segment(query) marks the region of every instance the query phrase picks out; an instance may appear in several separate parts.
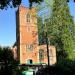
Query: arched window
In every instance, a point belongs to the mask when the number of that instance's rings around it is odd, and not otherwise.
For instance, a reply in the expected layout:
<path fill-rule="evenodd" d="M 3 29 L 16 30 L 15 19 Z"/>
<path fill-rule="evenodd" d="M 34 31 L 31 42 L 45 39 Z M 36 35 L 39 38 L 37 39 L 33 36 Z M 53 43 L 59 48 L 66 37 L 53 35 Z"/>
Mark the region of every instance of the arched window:
<path fill-rule="evenodd" d="M 26 22 L 30 22 L 30 15 L 29 12 L 26 16 Z"/>
<path fill-rule="evenodd" d="M 53 60 L 53 53 L 51 48 L 49 51 L 49 56 L 50 60 Z"/>
<path fill-rule="evenodd" d="M 31 44 L 27 44 L 26 47 L 26 51 L 33 51 L 33 45 Z"/>
<path fill-rule="evenodd" d="M 44 50 L 40 49 L 39 52 L 39 58 L 40 62 L 42 60 L 44 60 Z"/>

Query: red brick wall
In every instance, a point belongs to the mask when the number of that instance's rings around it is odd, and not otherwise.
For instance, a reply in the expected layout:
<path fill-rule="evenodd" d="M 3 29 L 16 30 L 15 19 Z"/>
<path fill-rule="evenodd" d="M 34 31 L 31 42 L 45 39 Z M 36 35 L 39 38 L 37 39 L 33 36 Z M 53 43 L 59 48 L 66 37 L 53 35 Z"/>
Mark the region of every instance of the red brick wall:
<path fill-rule="evenodd" d="M 36 11 L 33 7 L 31 10 L 28 8 L 26 8 L 22 6 L 20 6 L 17 12 L 18 16 L 16 19 L 19 19 L 15 21 L 18 21 L 15 23 L 17 23 L 16 27 L 17 29 L 16 34 L 19 34 L 19 37 L 18 35 L 15 37 L 18 37 L 17 44 L 18 57 L 20 61 L 20 64 L 26 64 L 28 59 L 32 59 L 33 61 L 33 63 L 39 63 L 40 62 L 39 59 L 39 49 L 43 49 L 45 53 L 44 54 L 44 60 L 41 62 L 47 63 L 47 56 L 46 49 L 46 45 L 40 45 L 39 47 L 38 42 L 38 35 L 37 20 L 36 15 Z M 55 64 L 56 62 L 56 51 L 54 46 L 50 46 L 48 47 L 52 50 L 53 56 L 54 56 L 50 62 L 50 64 Z M 31 45 L 29 44 L 33 45 L 33 50 L 29 51 L 27 51 L 27 45 Z M 31 14 L 30 18 L 30 22 L 25 21 L 27 20 L 26 16 L 29 12 L 30 16 Z"/>

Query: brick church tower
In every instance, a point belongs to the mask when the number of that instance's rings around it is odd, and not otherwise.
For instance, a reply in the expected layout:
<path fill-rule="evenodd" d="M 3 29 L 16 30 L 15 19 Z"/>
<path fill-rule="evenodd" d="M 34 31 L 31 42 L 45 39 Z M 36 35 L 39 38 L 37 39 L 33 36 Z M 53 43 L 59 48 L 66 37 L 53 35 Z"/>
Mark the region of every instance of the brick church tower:
<path fill-rule="evenodd" d="M 17 11 L 16 14 L 16 48 L 13 50 L 15 50 L 14 53 L 15 53 L 14 57 L 15 57 L 19 60 L 20 64 L 29 64 L 42 63 L 46 63 L 47 64 L 48 63 L 47 54 L 47 46 L 45 45 L 39 45 L 38 42 L 38 30 L 37 23 L 36 10 L 34 8 L 30 9 L 22 6 L 20 6 Z M 52 65 L 56 63 L 56 50 L 54 46 L 49 46 L 49 50 L 50 54 L 49 52 L 50 56 L 50 65 Z"/>
<path fill-rule="evenodd" d="M 38 34 L 37 24 L 36 11 L 33 7 L 32 9 L 26 8 L 22 6 L 20 6 L 16 14 L 16 22 L 17 20 L 16 24 L 17 22 L 16 26 L 17 24 L 16 29 L 16 38 L 18 53 L 18 58 L 21 64 L 22 63 L 23 64 L 28 63 L 32 63 L 34 62 L 32 61 L 37 62 L 36 59 L 36 55 L 34 58 L 35 52 L 34 54 L 35 51 L 33 50 L 37 50 L 38 44 L 38 36 L 37 32 Z M 33 59 L 35 60 L 32 60 Z"/>

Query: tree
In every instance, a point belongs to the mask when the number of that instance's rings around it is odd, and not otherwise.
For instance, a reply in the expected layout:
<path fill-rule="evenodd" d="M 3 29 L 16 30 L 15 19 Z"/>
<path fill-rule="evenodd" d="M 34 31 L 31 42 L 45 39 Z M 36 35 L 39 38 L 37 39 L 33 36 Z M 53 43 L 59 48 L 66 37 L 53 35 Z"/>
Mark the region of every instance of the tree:
<path fill-rule="evenodd" d="M 12 64 L 13 60 L 14 60 L 13 56 L 12 51 L 9 47 L 3 47 L 2 50 L 2 61 L 6 64 Z"/>
<path fill-rule="evenodd" d="M 8 7 L 8 6 L 12 7 L 16 7 L 20 5 L 22 1 L 23 0 L 0 0 L 0 9 L 3 9 Z M 37 3 L 39 3 L 43 1 L 44 0 L 29 0 L 30 6 L 31 7 L 34 2 Z"/>
<path fill-rule="evenodd" d="M 8 47 L 0 47 L 0 65 L 1 67 L 3 65 L 4 67 L 0 69 L 0 74 L 3 75 L 7 74 L 12 75 L 13 71 L 14 70 L 16 66 L 16 62 L 13 57 L 12 50 Z M 2 64 L 2 65 L 1 65 L 1 64 Z"/>
<path fill-rule="evenodd" d="M 39 22 L 37 22 L 38 28 L 38 36 L 39 40 L 38 38 L 39 42 L 39 45 L 45 44 L 46 42 L 44 34 L 44 26 L 42 22 L 42 18 L 38 17 L 37 21 Z"/>
<path fill-rule="evenodd" d="M 68 3 L 70 0 L 67 0 Z M 75 0 L 73 0 L 74 1 L 75 3 Z"/>
<path fill-rule="evenodd" d="M 74 35 L 75 30 L 74 27 L 74 23 L 73 18 L 70 14 L 69 8 L 67 3 L 66 0 L 54 0 L 53 4 L 52 13 L 52 17 L 50 19 L 50 23 L 49 21 L 47 25 L 49 26 L 46 26 L 50 29 L 48 29 L 49 31 L 49 35 L 55 37 L 49 40 L 51 40 L 51 44 L 56 46 L 57 50 L 58 51 L 62 51 L 59 53 L 61 53 L 59 57 L 63 58 L 72 59 L 73 59 L 74 55 L 74 50 L 73 52 L 74 48 L 74 37 L 75 33 Z"/>
<path fill-rule="evenodd" d="M 49 19 L 51 15 L 52 11 L 51 9 L 53 5 L 53 0 L 44 0 L 44 2 L 39 5 L 35 5 L 36 8 L 38 13 L 37 12 L 38 20 L 37 19 L 38 23 L 37 21 L 38 28 L 38 32 L 39 40 L 39 44 L 46 44 L 46 35 L 45 28 L 46 30 L 45 24 Z M 46 22 L 46 20 L 47 20 L 47 21 Z"/>
<path fill-rule="evenodd" d="M 3 9 L 8 7 L 8 6 L 12 7 L 16 7 L 20 5 L 22 1 L 23 0 L 0 0 L 0 9 Z M 44 1 L 45 0 L 29 0 L 29 6 L 32 7 L 32 4 L 35 3 L 39 3 Z M 69 2 L 69 0 L 66 1 Z M 47 2 L 49 0 L 46 1 Z M 74 1 L 75 3 L 75 0 Z"/>
<path fill-rule="evenodd" d="M 0 47 L 0 62 L 4 62 L 5 65 L 8 66 L 6 65 L 11 65 L 12 64 L 14 60 L 12 50 L 8 47 Z"/>
<path fill-rule="evenodd" d="M 0 0 L 0 9 L 3 9 L 9 7 L 7 6 L 13 7 L 11 6 L 16 7 L 21 4 L 21 0 Z"/>

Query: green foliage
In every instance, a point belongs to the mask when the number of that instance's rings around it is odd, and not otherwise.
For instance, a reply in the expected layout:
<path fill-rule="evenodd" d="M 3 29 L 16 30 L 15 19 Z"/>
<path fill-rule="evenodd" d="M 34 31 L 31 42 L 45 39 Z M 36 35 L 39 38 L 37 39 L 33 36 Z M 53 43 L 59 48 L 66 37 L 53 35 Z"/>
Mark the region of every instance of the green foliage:
<path fill-rule="evenodd" d="M 4 9 L 8 7 L 8 6 L 12 7 L 16 7 L 20 5 L 22 0 L 0 0 L 0 9 Z"/>
<path fill-rule="evenodd" d="M 0 0 L 0 9 L 4 9 L 7 8 L 9 5 L 10 7 L 16 7 L 19 6 L 21 4 L 22 0 Z M 30 4 L 29 5 L 31 9 L 33 3 L 40 3 L 43 2 L 44 0 L 28 0 Z M 48 0 L 45 0 L 47 2 L 47 4 L 49 4 L 48 2 Z M 69 2 L 69 0 L 66 0 L 67 2 Z M 52 0 L 49 1 L 52 2 Z M 75 0 L 74 1 L 75 2 Z M 50 4 L 51 4 L 51 3 Z"/>
<path fill-rule="evenodd" d="M 75 38 L 74 40 L 75 32 L 74 34 L 75 30 L 74 25 L 73 18 L 70 14 L 69 8 L 67 3 L 66 0 L 65 1 L 61 0 L 60 1 L 58 0 L 54 0 L 53 5 L 52 11 L 53 9 L 52 17 L 50 18 L 50 22 L 46 25 L 48 25 L 49 35 L 55 37 L 51 39 L 51 44 L 55 45 L 57 47 L 57 51 L 63 50 L 66 54 L 67 52 L 67 54 L 66 58 L 69 59 L 67 58 L 72 59 L 74 58 L 74 50 L 73 52 L 74 48 L 74 44 L 75 46 L 74 42 Z M 63 55 L 62 57 L 64 57 Z"/>
<path fill-rule="evenodd" d="M 75 27 L 74 23 L 73 18 L 70 14 L 69 7 L 66 1 L 66 0 L 65 1 L 61 0 L 53 0 L 52 15 L 48 20 L 45 20 L 46 24 L 47 34 L 48 32 L 48 38 L 51 40 L 49 40 L 51 45 L 55 45 L 57 50 L 57 54 L 58 60 L 63 59 L 69 59 L 74 60 L 75 56 L 75 51 L 74 53 L 75 47 L 74 48 L 75 42 Z M 39 40 L 40 42 L 38 43 L 43 44 L 45 43 L 42 41 L 45 41 L 44 33 L 45 27 L 43 26 L 46 26 L 42 24 L 42 20 L 40 20 L 39 22 L 38 20 L 39 34 Z"/>
<path fill-rule="evenodd" d="M 12 63 L 13 59 L 14 60 L 13 56 L 12 51 L 9 47 L 2 47 L 4 48 L 0 47 L 0 63 L 1 61 L 7 63 Z"/>
<path fill-rule="evenodd" d="M 21 4 L 22 0 L 0 0 L 0 9 L 7 9 L 8 6 L 13 7 L 17 7 Z M 29 0 L 30 6 L 31 8 L 33 3 L 33 2 L 38 3 L 42 2 L 44 0 Z"/>
<path fill-rule="evenodd" d="M 34 2 L 38 3 L 44 1 L 42 0 L 29 0 L 30 3 Z"/>
<path fill-rule="evenodd" d="M 38 23 L 37 21 L 38 28 L 38 32 L 39 44 L 44 44 L 44 36 L 43 38 L 44 34 L 44 27 L 42 23 L 42 18 L 38 17 Z"/>
<path fill-rule="evenodd" d="M 2 66 L 3 64 L 4 67 L 0 69 L 0 74 L 3 75 L 7 74 L 8 75 L 12 75 L 14 70 L 15 70 L 18 64 L 17 61 L 15 61 L 13 57 L 12 50 L 8 47 L 0 47 L 0 66 Z"/>
<path fill-rule="evenodd" d="M 37 71 L 36 75 L 75 75 L 75 66 L 74 68 L 75 64 L 75 61 L 69 60 L 65 60 L 63 61 L 64 60 L 61 61 L 57 64 L 54 66 L 49 66 L 41 69 Z"/>

